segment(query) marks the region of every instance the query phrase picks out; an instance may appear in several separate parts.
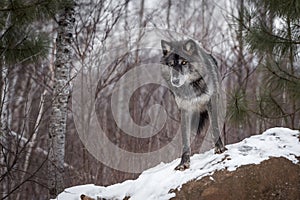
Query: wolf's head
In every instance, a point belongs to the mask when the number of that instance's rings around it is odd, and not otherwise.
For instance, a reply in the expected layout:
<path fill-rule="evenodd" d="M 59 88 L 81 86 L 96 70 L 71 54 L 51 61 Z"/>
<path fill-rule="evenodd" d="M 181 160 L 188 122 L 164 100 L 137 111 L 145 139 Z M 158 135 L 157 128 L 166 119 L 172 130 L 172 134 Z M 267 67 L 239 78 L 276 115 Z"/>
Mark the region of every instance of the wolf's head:
<path fill-rule="evenodd" d="M 188 40 L 176 42 L 169 42 L 162 40 L 161 45 L 163 51 L 162 64 L 167 65 L 169 70 L 170 76 L 170 80 L 171 84 L 175 87 L 180 87 L 186 83 L 190 83 L 200 78 L 201 78 L 200 74 L 195 68 L 192 63 L 193 62 L 193 58 L 197 53 L 197 47 L 196 43 L 192 40 Z"/>

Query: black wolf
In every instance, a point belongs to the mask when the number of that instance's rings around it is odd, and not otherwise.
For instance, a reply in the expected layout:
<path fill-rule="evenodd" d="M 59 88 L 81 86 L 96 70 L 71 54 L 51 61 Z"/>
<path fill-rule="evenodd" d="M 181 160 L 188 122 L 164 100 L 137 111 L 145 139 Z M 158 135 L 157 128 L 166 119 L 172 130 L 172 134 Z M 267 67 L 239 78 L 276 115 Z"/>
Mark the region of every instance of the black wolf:
<path fill-rule="evenodd" d="M 221 153 L 226 150 L 220 136 L 220 130 L 222 123 L 222 118 L 221 114 L 223 110 L 220 85 L 220 76 L 218 72 L 216 61 L 211 55 L 207 53 L 192 40 L 175 41 L 169 42 L 162 40 L 161 45 L 163 52 L 163 56 L 160 62 L 163 64 L 162 71 L 162 75 L 167 82 L 174 94 L 177 105 L 181 110 L 183 151 L 180 164 L 174 169 L 179 170 L 183 170 L 189 168 L 191 151 L 190 146 L 190 139 L 191 131 L 202 132 L 200 131 L 205 131 L 203 127 L 209 125 L 208 131 L 211 132 L 214 139 L 215 147 L 215 153 Z"/>

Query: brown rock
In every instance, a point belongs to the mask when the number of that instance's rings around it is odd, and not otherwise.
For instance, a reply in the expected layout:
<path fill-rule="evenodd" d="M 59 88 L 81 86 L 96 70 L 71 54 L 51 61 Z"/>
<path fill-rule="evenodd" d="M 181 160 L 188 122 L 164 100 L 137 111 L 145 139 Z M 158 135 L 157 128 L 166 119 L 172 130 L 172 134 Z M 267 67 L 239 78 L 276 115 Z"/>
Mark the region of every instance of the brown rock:
<path fill-rule="evenodd" d="M 290 161 L 284 158 L 272 158 L 257 165 L 251 165 L 243 166 L 232 172 L 225 170 L 215 172 L 211 177 L 209 176 L 203 178 L 197 181 L 191 181 L 183 185 L 180 191 L 176 190 L 176 197 L 171 199 L 190 200 L 238 200 L 236 199 L 243 200 L 257 199 L 266 200 L 293 200 L 300 199 L 300 164 L 294 164 Z"/>

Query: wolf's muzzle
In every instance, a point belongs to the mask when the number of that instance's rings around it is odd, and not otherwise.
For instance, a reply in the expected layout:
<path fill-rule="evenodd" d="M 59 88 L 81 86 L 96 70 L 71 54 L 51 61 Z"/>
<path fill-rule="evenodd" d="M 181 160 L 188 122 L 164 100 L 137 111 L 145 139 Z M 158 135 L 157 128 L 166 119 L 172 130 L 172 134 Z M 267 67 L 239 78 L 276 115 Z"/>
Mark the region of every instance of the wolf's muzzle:
<path fill-rule="evenodd" d="M 186 76 L 177 71 L 173 69 L 172 69 L 170 74 L 171 78 L 171 83 L 174 87 L 178 87 L 182 86 L 185 82 L 186 80 Z"/>

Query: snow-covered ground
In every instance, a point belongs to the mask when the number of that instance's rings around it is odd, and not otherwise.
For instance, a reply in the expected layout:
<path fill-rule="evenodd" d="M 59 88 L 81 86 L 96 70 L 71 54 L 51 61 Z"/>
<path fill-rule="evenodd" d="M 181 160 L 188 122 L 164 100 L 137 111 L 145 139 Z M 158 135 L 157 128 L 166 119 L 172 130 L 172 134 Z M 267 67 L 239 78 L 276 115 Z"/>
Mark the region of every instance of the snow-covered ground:
<path fill-rule="evenodd" d="M 178 159 L 170 163 L 162 163 L 155 167 L 145 171 L 135 180 L 130 180 L 117 184 L 106 187 L 92 185 L 94 184 L 76 186 L 67 189 L 56 198 L 59 200 L 79 200 L 82 193 L 96 199 L 99 197 L 109 199 L 122 199 L 129 195 L 131 200 L 151 199 L 165 200 L 175 196 L 175 193 L 168 193 L 172 189 L 180 188 L 181 186 L 191 180 L 196 179 L 201 179 L 202 177 L 211 175 L 217 170 L 228 169 L 226 170 L 233 171 L 242 165 L 257 164 L 272 157 L 285 157 L 295 164 L 299 161 L 295 158 L 300 155 L 299 131 L 296 131 L 285 128 L 273 128 L 266 131 L 262 134 L 253 136 L 235 144 L 227 145 L 228 150 L 222 154 L 214 154 L 213 149 L 202 154 L 197 154 L 191 157 L 191 164 L 190 169 L 183 171 L 175 171 L 174 169 L 180 160 Z"/>

